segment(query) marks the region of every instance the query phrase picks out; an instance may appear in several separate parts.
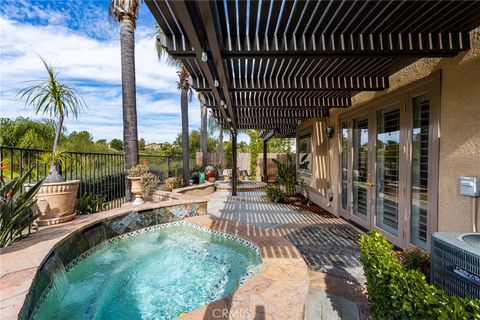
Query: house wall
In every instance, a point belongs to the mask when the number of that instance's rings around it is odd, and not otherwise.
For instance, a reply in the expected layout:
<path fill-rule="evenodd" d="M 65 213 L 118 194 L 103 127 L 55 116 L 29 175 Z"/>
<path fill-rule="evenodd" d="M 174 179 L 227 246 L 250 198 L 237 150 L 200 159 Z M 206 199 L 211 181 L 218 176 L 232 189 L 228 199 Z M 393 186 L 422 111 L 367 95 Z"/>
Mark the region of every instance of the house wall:
<path fill-rule="evenodd" d="M 311 200 L 326 209 L 332 213 L 336 214 L 335 206 L 331 206 L 334 201 L 329 200 L 328 182 L 333 180 L 331 166 L 336 161 L 333 154 L 333 148 L 331 148 L 331 143 L 336 139 L 329 139 L 326 134 L 326 128 L 328 125 L 328 119 L 324 118 L 311 118 L 301 123 L 297 128 L 297 134 L 300 135 L 311 132 L 312 146 L 312 170 L 311 174 L 297 172 L 298 180 L 302 179 L 308 184 L 308 195 Z"/>
<path fill-rule="evenodd" d="M 354 109 L 366 104 L 375 99 L 428 76 L 441 69 L 440 138 L 438 202 L 438 231 L 472 231 L 472 221 L 471 217 L 473 204 L 471 198 L 459 195 L 459 177 L 463 175 L 480 177 L 480 28 L 471 32 L 471 49 L 451 58 L 434 58 L 422 59 L 403 69 L 390 77 L 390 88 L 381 92 L 363 92 L 353 97 L 353 107 L 346 109 L 332 109 L 328 119 L 309 119 L 303 122 L 296 128 L 298 133 L 309 128 L 313 128 L 313 152 L 314 162 L 312 177 L 308 182 L 312 189 L 312 200 L 338 216 L 339 178 L 339 116 Z M 331 179 L 334 190 L 334 200 L 329 202 L 325 194 L 326 181 Z M 324 127 L 329 124 L 335 128 L 335 135 L 333 139 L 325 139 Z M 326 167 L 328 174 L 324 174 Z"/>

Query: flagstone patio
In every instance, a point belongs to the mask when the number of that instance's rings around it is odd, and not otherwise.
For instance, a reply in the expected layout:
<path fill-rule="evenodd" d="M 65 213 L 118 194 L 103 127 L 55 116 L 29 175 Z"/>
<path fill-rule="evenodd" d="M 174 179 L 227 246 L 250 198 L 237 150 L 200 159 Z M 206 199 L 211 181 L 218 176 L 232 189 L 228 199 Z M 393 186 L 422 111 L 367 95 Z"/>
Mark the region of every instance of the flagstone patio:
<path fill-rule="evenodd" d="M 358 237 L 362 232 L 343 220 L 334 216 L 318 207 L 314 207 L 314 212 L 305 210 L 304 206 L 271 203 L 260 190 L 252 192 L 239 192 L 237 196 L 232 196 L 226 192 L 217 192 L 211 195 L 208 204 L 207 213 L 225 219 L 242 222 L 263 228 L 265 237 L 282 236 L 294 244 L 301 253 L 309 268 L 310 286 L 305 312 L 305 320 L 334 319 L 369 319 L 368 302 L 365 292 L 365 279 L 359 257 Z"/>

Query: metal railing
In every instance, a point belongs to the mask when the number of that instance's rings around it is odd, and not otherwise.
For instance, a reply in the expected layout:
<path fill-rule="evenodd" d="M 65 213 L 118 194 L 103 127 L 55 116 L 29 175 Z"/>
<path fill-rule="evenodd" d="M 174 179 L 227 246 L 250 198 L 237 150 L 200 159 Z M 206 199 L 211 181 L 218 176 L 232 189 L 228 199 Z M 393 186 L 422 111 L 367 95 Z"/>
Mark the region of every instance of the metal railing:
<path fill-rule="evenodd" d="M 65 160 L 60 164 L 60 174 L 67 180 L 80 180 L 80 187 L 77 196 L 79 197 L 86 193 L 93 195 L 100 195 L 105 196 L 109 204 L 108 207 L 113 208 L 119 207 L 125 200 L 125 181 L 124 158 L 124 154 L 108 153 L 74 152 L 66 152 L 67 156 Z M 0 177 L 9 180 L 23 174 L 33 167 L 32 173 L 28 179 L 28 183 L 32 183 L 45 177 L 48 173 L 49 167 L 40 161 L 41 155 L 50 152 L 45 150 L 0 146 L 0 163 L 7 169 L 0 169 Z M 139 159 L 140 163 L 145 163 L 149 165 L 150 169 L 163 179 L 174 176 L 182 176 L 182 157 L 165 157 L 153 155 L 140 155 Z"/>

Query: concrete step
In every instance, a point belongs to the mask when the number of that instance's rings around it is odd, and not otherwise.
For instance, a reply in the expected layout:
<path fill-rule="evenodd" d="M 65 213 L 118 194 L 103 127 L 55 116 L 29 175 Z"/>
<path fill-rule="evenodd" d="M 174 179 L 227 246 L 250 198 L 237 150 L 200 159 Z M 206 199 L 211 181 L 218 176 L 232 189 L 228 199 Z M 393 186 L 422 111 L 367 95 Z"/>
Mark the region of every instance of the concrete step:
<path fill-rule="evenodd" d="M 360 312 L 358 304 L 343 297 L 330 294 L 324 291 L 310 288 L 306 302 L 304 320 L 360 320 L 361 318 Z"/>

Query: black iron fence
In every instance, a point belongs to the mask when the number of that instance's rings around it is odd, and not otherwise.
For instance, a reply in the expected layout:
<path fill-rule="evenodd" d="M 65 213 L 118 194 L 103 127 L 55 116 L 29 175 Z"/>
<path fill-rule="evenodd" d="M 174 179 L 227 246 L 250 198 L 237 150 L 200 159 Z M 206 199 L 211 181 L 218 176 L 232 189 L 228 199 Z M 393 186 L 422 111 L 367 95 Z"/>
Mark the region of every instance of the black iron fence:
<path fill-rule="evenodd" d="M 67 156 L 60 166 L 60 174 L 67 180 L 80 180 L 80 185 L 78 197 L 86 193 L 93 195 L 103 195 L 109 203 L 109 208 L 119 207 L 125 200 L 125 183 L 124 154 L 108 153 L 66 152 Z M 3 168 L 0 171 L 0 177 L 4 179 L 9 180 L 21 175 L 33 167 L 32 173 L 28 179 L 28 183 L 32 183 L 45 177 L 48 173 L 49 167 L 40 161 L 41 155 L 50 152 L 43 150 L 0 146 L 0 162 Z M 182 158 L 178 157 L 164 157 L 152 155 L 140 155 L 140 163 L 148 164 L 152 171 L 153 171 L 163 179 L 174 176 L 182 176 Z"/>

